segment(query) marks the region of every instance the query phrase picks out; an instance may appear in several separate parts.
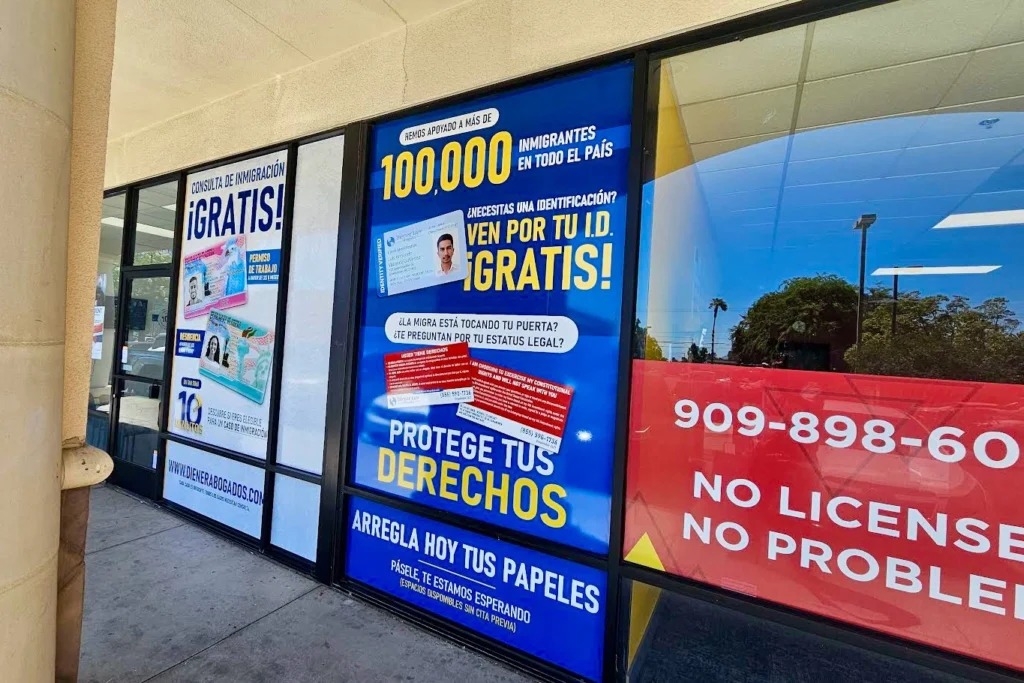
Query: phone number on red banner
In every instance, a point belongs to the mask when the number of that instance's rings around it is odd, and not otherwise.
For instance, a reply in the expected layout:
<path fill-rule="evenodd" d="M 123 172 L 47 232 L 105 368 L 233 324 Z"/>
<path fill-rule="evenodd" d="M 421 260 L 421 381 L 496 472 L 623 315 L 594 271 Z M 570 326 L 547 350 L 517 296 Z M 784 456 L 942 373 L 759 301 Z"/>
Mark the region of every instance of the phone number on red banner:
<path fill-rule="evenodd" d="M 683 429 L 702 428 L 713 433 L 727 433 L 731 431 L 747 437 L 757 437 L 767 430 L 786 433 L 796 443 L 808 445 L 821 442 L 830 447 L 844 449 L 858 446 L 869 452 L 880 454 L 894 453 L 899 448 L 916 450 L 924 447 L 932 458 L 945 463 L 957 463 L 970 455 L 981 464 L 992 469 L 1006 469 L 1017 463 L 1020 456 L 1020 444 L 1008 434 L 997 431 L 986 431 L 972 437 L 956 426 L 940 426 L 925 434 L 896 435 L 897 427 L 888 420 L 873 418 L 860 423 L 850 416 L 839 414 L 818 415 L 807 411 L 794 412 L 786 421 L 770 421 L 759 407 L 746 405 L 735 409 L 717 401 L 703 406 L 690 399 L 680 399 L 675 404 L 676 426 Z"/>

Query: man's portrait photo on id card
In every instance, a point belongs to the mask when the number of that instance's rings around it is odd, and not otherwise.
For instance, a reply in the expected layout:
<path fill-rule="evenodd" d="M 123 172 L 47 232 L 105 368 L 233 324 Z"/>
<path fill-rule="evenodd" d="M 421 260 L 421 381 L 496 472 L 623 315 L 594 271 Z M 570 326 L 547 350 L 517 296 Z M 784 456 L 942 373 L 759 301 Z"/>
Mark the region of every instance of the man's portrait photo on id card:
<path fill-rule="evenodd" d="M 188 297 L 187 306 L 193 306 L 202 304 L 203 298 L 201 290 L 201 286 L 198 275 L 191 275 L 188 280 Z"/>
<path fill-rule="evenodd" d="M 440 277 L 447 277 L 453 274 L 456 269 L 455 248 L 454 237 L 449 233 L 444 233 L 436 240 L 437 264 L 437 268 L 435 274 Z"/>

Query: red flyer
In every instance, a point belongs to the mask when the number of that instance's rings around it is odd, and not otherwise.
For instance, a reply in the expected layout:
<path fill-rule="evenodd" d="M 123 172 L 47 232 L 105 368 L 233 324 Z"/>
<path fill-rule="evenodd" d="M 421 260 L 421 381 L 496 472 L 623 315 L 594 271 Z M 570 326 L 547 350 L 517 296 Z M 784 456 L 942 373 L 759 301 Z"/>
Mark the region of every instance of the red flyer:
<path fill-rule="evenodd" d="M 456 412 L 458 416 L 554 453 L 559 450 L 574 390 L 567 386 L 550 382 L 528 375 L 476 360 L 470 360 L 474 397 L 471 403 L 462 403 Z"/>
<path fill-rule="evenodd" d="M 1015 385 L 704 364 L 634 361 L 628 461 L 625 554 L 629 561 L 907 639 L 1022 669 L 1024 663 L 1024 528 L 1020 505 L 1024 476 L 1020 445 L 1024 438 L 1024 387 Z"/>
<path fill-rule="evenodd" d="M 389 408 L 398 408 L 450 404 L 473 400 L 474 394 L 470 370 L 468 342 L 424 348 L 384 355 L 387 402 Z"/>

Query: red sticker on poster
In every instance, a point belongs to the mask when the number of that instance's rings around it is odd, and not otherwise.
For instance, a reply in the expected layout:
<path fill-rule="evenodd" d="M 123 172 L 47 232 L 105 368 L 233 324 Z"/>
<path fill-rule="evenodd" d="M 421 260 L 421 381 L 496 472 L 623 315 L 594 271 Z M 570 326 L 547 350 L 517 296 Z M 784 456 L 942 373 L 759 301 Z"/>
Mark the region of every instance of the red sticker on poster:
<path fill-rule="evenodd" d="M 634 361 L 627 485 L 626 559 L 633 562 L 876 630 L 1021 669 L 1024 663 L 1024 520 L 1019 501 L 1024 485 L 1024 462 L 1020 462 L 1020 443 L 1024 436 L 1024 386 L 713 365 Z"/>
<path fill-rule="evenodd" d="M 387 399 L 389 408 L 400 408 L 458 403 L 473 400 L 474 396 L 470 371 L 468 342 L 447 345 L 386 354 L 384 358 Z"/>
<path fill-rule="evenodd" d="M 458 416 L 554 453 L 559 451 L 573 393 L 573 388 L 476 360 L 470 360 L 475 398 L 471 403 L 462 403 L 456 412 Z"/>

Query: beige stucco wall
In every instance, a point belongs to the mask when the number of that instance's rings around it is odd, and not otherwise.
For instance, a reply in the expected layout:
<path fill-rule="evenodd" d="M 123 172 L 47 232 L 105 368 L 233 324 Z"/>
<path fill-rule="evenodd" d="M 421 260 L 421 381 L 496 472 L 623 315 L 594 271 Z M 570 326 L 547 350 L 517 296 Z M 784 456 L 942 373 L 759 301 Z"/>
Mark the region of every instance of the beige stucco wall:
<path fill-rule="evenodd" d="M 351 122 L 644 42 L 792 1 L 756 0 L 474 0 L 348 50 L 287 73 L 178 116 L 108 142 L 105 185 L 111 187 Z"/>

